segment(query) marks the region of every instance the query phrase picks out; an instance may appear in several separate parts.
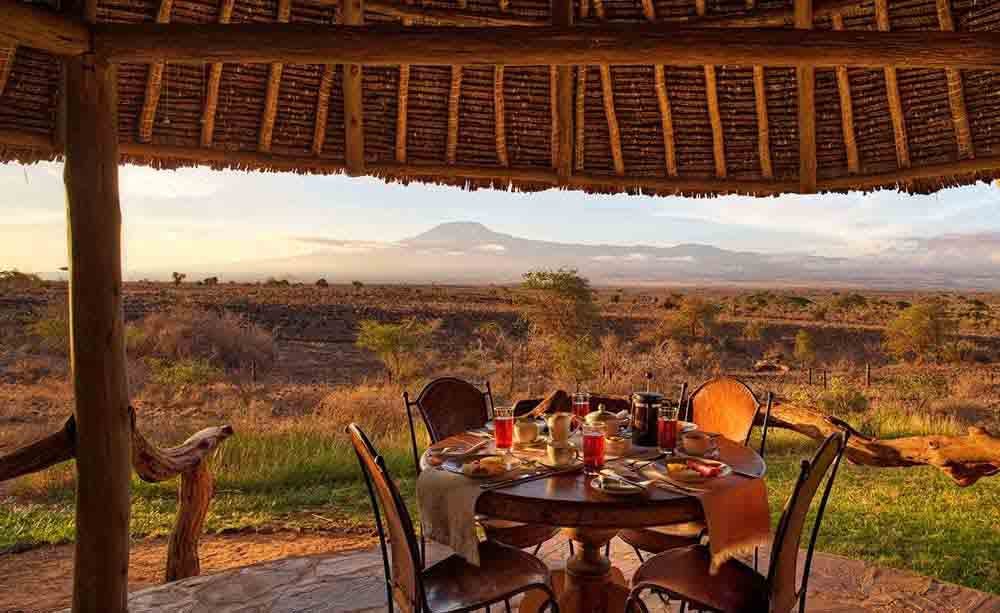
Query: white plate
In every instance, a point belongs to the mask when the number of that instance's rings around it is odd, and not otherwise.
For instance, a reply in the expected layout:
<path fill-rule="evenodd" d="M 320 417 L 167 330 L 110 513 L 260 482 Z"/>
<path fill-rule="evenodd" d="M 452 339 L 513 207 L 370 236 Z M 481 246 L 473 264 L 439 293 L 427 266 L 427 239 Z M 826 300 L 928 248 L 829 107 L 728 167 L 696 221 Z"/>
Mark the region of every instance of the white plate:
<path fill-rule="evenodd" d="M 608 495 L 625 496 L 630 496 L 643 493 L 643 488 L 637 486 L 633 486 L 610 478 L 604 479 L 600 477 L 596 477 L 590 481 L 591 487 Z M 603 484 L 607 484 L 610 486 L 606 488 Z"/>
<path fill-rule="evenodd" d="M 669 477 L 679 482 L 690 483 L 702 483 L 710 479 L 714 479 L 724 477 L 732 473 L 732 468 L 727 464 L 717 461 L 698 457 L 698 461 L 710 465 L 719 466 L 721 469 L 720 473 L 714 477 L 708 477 L 704 476 L 690 468 L 686 468 L 683 470 L 672 472 L 665 468 Z"/>

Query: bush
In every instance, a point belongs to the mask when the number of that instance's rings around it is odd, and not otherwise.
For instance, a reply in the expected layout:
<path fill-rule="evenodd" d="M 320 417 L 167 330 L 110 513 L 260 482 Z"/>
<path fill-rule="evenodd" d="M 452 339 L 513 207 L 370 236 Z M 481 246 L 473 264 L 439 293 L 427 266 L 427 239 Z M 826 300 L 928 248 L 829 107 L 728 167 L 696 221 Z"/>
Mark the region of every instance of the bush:
<path fill-rule="evenodd" d="M 819 403 L 824 412 L 837 416 L 844 416 L 865 411 L 869 406 L 869 399 L 861 392 L 847 379 L 843 377 L 833 377 L 830 383 L 830 387 L 820 396 Z"/>
<path fill-rule="evenodd" d="M 421 363 L 421 353 L 425 350 L 431 335 L 438 327 L 439 321 L 421 323 L 414 319 L 409 319 L 397 324 L 383 323 L 372 320 L 365 320 L 360 323 L 360 331 L 356 342 L 357 346 L 374 352 L 384 364 L 393 380 L 402 382 L 418 371 Z"/>
<path fill-rule="evenodd" d="M 215 381 L 222 377 L 222 371 L 211 364 L 208 360 L 200 359 L 187 359 L 174 362 L 156 358 L 148 358 L 146 363 L 151 373 L 151 380 L 155 383 L 169 387 L 180 387 L 196 385 L 201 385 Z"/>
<path fill-rule="evenodd" d="M 571 343 L 582 337 L 589 335 L 598 315 L 598 309 L 594 301 L 588 280 L 578 275 L 576 269 L 561 269 L 533 271 L 523 274 L 523 287 L 530 292 L 526 302 L 526 317 L 541 334 L 547 335 L 562 343 Z"/>
<path fill-rule="evenodd" d="M 266 369 L 273 361 L 275 353 L 274 339 L 268 331 L 248 323 L 235 315 L 185 307 L 176 307 L 169 310 L 150 314 L 138 325 L 126 329 L 126 339 L 130 349 L 138 356 L 160 358 L 172 362 L 191 360 L 204 360 L 224 369 L 238 369 L 256 361 L 258 369 Z"/>
<path fill-rule="evenodd" d="M 758 320 L 751 320 L 744 325 L 742 334 L 744 339 L 750 341 L 759 341 L 763 339 L 767 327 L 765 322 Z"/>
<path fill-rule="evenodd" d="M 69 355 L 70 331 L 68 309 L 66 303 L 57 303 L 49 306 L 42 317 L 29 326 L 29 333 L 36 338 L 38 347 L 42 352 L 60 355 Z"/>
<path fill-rule="evenodd" d="M 577 339 L 569 341 L 565 340 L 560 340 L 555 343 L 553 352 L 556 369 L 565 381 L 575 383 L 578 388 L 581 383 L 595 379 L 600 364 L 600 358 L 593 345 L 591 337 L 583 336 Z"/>
<path fill-rule="evenodd" d="M 947 316 L 943 306 L 939 301 L 918 304 L 910 307 L 900 313 L 888 326 L 885 333 L 885 345 L 888 352 L 897 358 L 909 361 L 916 359 L 934 359 L 939 357 L 947 339 L 954 331 L 955 325 Z"/>
<path fill-rule="evenodd" d="M 315 285 L 320 288 L 325 288 L 329 287 L 329 284 L 325 278 L 321 278 L 317 280 Z"/>
<path fill-rule="evenodd" d="M 693 295 L 685 297 L 678 310 L 664 318 L 661 325 L 661 330 L 664 337 L 679 340 L 689 340 L 712 337 L 716 330 L 718 317 L 722 309 L 716 304 Z"/>
<path fill-rule="evenodd" d="M 795 339 L 794 356 L 799 363 L 806 366 L 810 366 L 816 363 L 817 357 L 817 351 L 813 337 L 806 329 L 800 329 L 796 335 Z"/>
<path fill-rule="evenodd" d="M 20 289 L 36 287 L 42 284 L 42 280 L 37 274 L 19 272 L 16 268 L 8 270 L 0 270 L 0 287 L 5 288 Z"/>

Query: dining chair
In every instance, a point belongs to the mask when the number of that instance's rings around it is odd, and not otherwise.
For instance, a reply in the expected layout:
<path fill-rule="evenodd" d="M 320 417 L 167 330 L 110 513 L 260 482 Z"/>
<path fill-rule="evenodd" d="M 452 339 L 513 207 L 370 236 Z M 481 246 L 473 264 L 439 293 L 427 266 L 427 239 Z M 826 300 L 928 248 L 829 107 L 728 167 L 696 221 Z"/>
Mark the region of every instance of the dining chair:
<path fill-rule="evenodd" d="M 368 489 L 380 542 L 389 613 L 395 606 L 407 613 L 460 613 L 486 608 L 495 603 L 504 602 L 509 604 L 509 599 L 532 590 L 541 590 L 548 596 L 547 603 L 553 613 L 558 613 L 558 605 L 550 584 L 549 570 L 543 562 L 531 554 L 494 542 L 482 542 L 479 547 L 480 565 L 475 567 L 455 553 L 428 567 L 418 547 L 411 517 L 383 459 L 360 427 L 352 423 L 347 428 Z"/>
<path fill-rule="evenodd" d="M 760 407 L 755 395 L 745 383 L 730 377 L 717 377 L 702 384 L 686 399 L 687 384 L 683 383 L 678 403 L 683 419 L 697 423 L 700 430 L 717 433 L 745 445 L 749 443 L 752 429 L 760 414 Z M 650 528 L 630 529 L 619 532 L 618 537 L 631 546 L 640 560 L 643 560 L 643 552 L 657 554 L 671 549 L 698 544 L 706 532 L 706 525 L 700 521 L 665 525 Z M 764 457 L 768 425 L 773 404 L 773 395 L 769 392 L 761 432 L 760 456 Z"/>
<path fill-rule="evenodd" d="M 411 447 L 416 473 L 420 472 L 420 451 L 418 447 L 413 408 L 417 410 L 422 419 L 432 443 L 436 443 L 447 438 L 467 431 L 484 427 L 491 417 L 492 395 L 488 381 L 484 392 L 470 382 L 454 377 L 442 377 L 429 382 L 418 395 L 415 401 L 411 401 L 407 391 L 403 395 L 410 431 Z M 479 521 L 488 540 L 519 548 L 533 548 L 536 555 L 543 543 L 549 540 L 558 533 L 558 528 L 537 524 L 527 524 L 483 517 Z M 421 549 L 425 546 L 421 536 Z"/>
<path fill-rule="evenodd" d="M 633 576 L 632 589 L 626 604 L 626 611 L 648 611 L 640 596 L 647 590 L 681 601 L 682 612 L 688 605 L 701 610 L 725 613 L 763 612 L 774 613 L 789 613 L 798 605 L 799 613 L 805 612 L 807 589 L 816 542 L 835 478 L 849 439 L 849 432 L 831 434 L 820 446 L 811 460 L 802 460 L 800 474 L 778 524 L 772 546 L 768 572 L 765 576 L 739 560 L 731 560 L 723 564 L 715 575 L 710 573 L 711 554 L 706 546 L 698 545 L 672 550 L 654 556 L 641 565 Z M 809 510 L 825 477 L 827 482 L 816 511 L 804 560 L 801 584 L 795 587 L 800 546 Z"/>

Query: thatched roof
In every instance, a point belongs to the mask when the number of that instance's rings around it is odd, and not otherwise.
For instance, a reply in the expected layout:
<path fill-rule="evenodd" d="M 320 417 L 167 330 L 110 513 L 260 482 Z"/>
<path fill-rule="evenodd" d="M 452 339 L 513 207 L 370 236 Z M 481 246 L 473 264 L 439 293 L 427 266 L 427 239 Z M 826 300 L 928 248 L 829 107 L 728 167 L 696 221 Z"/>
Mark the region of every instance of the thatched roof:
<path fill-rule="evenodd" d="M 573 116 L 572 178 L 561 185 L 596 192 L 697 193 L 735 192 L 765 194 L 799 190 L 800 148 L 796 69 L 783 67 L 614 65 L 571 67 Z M 212 167 L 318 173 L 346 171 L 344 78 L 340 64 L 122 64 L 119 68 L 119 135 L 124 160 L 166 168 L 209 163 Z M 362 81 L 364 175 L 474 186 L 511 184 L 525 191 L 557 185 L 557 69 L 546 66 L 380 66 L 364 66 Z M 816 67 L 815 72 L 816 181 L 821 192 L 892 185 L 920 192 L 1000 176 L 1000 72 L 982 70 Z M 0 160 L 27 162 L 57 158 L 60 63 L 53 55 L 29 47 L 0 47 Z M 880 0 L 856 4 L 828 1 L 816 4 L 815 29 L 982 32 L 1000 30 L 1000 2 L 989 0 Z M 245 22 L 340 23 L 339 7 L 326 0 L 215 0 L 101 0 L 98 22 L 240 23 Z M 689 26 L 792 24 L 792 0 L 575 0 L 576 27 L 599 23 L 681 22 Z M 368 0 L 364 23 L 520 25 L 546 24 L 552 17 L 548 0 Z"/>

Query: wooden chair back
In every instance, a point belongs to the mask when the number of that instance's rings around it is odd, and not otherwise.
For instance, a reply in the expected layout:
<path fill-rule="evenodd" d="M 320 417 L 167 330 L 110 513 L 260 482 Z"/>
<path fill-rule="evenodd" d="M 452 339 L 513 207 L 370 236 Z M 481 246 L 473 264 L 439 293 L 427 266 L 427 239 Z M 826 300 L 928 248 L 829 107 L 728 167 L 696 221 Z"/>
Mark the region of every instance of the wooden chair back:
<path fill-rule="evenodd" d="M 706 381 L 691 394 L 689 402 L 688 420 L 695 422 L 702 431 L 717 433 L 735 442 L 746 444 L 749 440 L 750 434 L 760 410 L 760 405 L 751 389 L 743 382 L 731 377 L 718 377 Z"/>
<path fill-rule="evenodd" d="M 416 404 L 425 424 L 432 442 L 438 442 L 443 439 L 469 430 L 483 427 L 490 418 L 489 407 L 489 395 L 471 383 L 454 377 L 446 377 L 434 380 L 427 384 L 417 397 Z"/>
<path fill-rule="evenodd" d="M 770 593 L 771 613 L 789 613 L 798 603 L 802 612 L 805 607 L 805 596 L 815 543 L 835 477 L 846 447 L 847 434 L 833 433 L 821 444 L 811 461 L 803 460 L 799 477 L 779 521 L 772 548 L 768 579 Z M 826 486 L 817 511 L 807 551 L 801 588 L 796 589 L 796 573 L 801 539 L 808 514 L 815 496 L 825 477 Z"/>
<path fill-rule="evenodd" d="M 420 574 L 423 567 L 418 548 L 412 521 L 404 502 L 387 469 L 384 461 L 365 434 L 357 425 L 352 423 L 347 428 L 368 487 L 381 543 L 391 610 L 393 602 L 404 612 L 415 612 L 423 610 L 423 596 Z M 383 514 L 385 521 L 380 520 Z"/>

